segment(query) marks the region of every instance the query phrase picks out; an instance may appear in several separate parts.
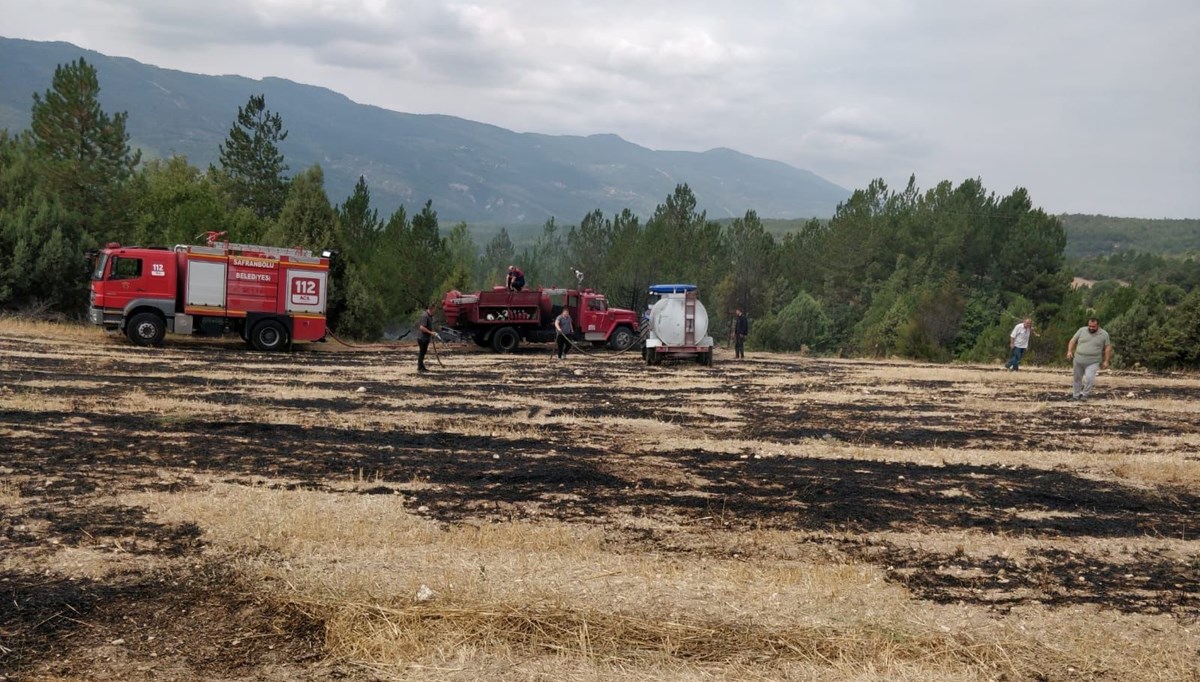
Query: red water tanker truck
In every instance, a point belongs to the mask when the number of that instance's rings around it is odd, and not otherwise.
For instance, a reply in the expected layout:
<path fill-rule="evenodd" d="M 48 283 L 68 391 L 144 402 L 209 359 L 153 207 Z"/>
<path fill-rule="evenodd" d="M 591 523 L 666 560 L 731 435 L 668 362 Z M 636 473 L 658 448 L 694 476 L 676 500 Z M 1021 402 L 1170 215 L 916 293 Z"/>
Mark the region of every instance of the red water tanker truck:
<path fill-rule="evenodd" d="M 109 330 L 123 332 L 135 345 L 160 346 L 166 332 L 215 336 L 233 330 L 257 350 L 272 351 L 288 348 L 293 341 L 321 341 L 326 337 L 329 258 L 314 255 L 306 250 L 220 242 L 223 233 L 209 233 L 207 246 L 180 245 L 170 249 L 163 247 L 124 247 L 114 243 L 99 251 L 91 282 L 89 320 Z"/>
<path fill-rule="evenodd" d="M 466 293 L 453 290 L 446 293 L 442 303 L 447 327 L 472 340 L 481 347 L 489 347 L 500 354 L 514 351 L 522 340 L 535 343 L 552 342 L 556 335 L 554 321 L 564 307 L 570 310 L 576 339 L 598 345 L 608 344 L 614 350 L 626 350 L 637 340 L 638 322 L 636 314 L 630 310 L 609 307 L 606 297 L 589 289 L 545 289 L 510 291 L 503 287 L 496 287 L 489 291 Z"/>

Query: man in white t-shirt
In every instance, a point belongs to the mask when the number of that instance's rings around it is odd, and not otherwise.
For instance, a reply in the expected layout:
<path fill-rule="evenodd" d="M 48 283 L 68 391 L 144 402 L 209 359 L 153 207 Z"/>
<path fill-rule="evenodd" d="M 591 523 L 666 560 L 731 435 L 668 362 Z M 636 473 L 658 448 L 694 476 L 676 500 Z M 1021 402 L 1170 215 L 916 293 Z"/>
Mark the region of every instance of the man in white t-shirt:
<path fill-rule="evenodd" d="M 1011 355 L 1004 367 L 1011 371 L 1017 371 L 1024 354 L 1028 348 L 1031 335 L 1036 335 L 1032 327 L 1032 318 L 1026 317 L 1023 321 L 1015 326 L 1010 335 L 1010 343 Z"/>

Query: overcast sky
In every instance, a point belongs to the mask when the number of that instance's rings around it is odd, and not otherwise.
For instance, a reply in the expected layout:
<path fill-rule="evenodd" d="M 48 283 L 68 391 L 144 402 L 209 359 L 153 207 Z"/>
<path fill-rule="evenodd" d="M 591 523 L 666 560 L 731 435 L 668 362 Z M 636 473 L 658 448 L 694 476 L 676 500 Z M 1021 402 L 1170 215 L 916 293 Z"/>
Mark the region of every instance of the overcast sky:
<path fill-rule="evenodd" d="M 998 196 L 1026 186 L 1035 204 L 1052 213 L 1089 213 L 1148 218 L 1200 218 L 1200 0 L 596 0 L 37 0 L 0 0 L 0 36 L 38 40 L 62 40 L 103 53 L 188 72 L 280 77 L 336 90 L 356 101 L 405 112 L 449 114 L 522 132 L 584 135 L 611 132 L 646 148 L 701 151 L 720 146 L 793 164 L 852 190 L 880 177 L 899 190 L 914 173 L 920 188 L 977 177 Z"/>

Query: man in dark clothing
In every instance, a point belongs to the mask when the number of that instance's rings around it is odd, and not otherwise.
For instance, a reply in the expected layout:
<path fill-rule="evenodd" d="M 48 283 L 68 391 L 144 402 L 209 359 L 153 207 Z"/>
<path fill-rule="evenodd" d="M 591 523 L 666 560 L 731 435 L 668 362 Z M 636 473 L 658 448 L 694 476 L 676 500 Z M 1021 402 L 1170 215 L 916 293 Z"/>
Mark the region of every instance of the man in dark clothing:
<path fill-rule="evenodd" d="M 563 308 L 562 312 L 555 320 L 554 325 L 556 329 L 556 355 L 560 360 L 569 352 L 570 344 L 570 336 L 573 332 L 573 326 L 569 309 Z"/>
<path fill-rule="evenodd" d="M 430 343 L 435 332 L 433 330 L 433 317 L 435 309 L 435 303 L 429 303 L 419 322 L 418 347 L 419 345 L 418 358 L 418 372 L 427 372 L 428 370 L 424 364 L 424 360 Z"/>
<path fill-rule="evenodd" d="M 507 275 L 506 282 L 506 288 L 510 291 L 521 291 L 525 285 L 525 277 L 522 271 L 514 265 L 510 265 Z"/>
<path fill-rule="evenodd" d="M 748 320 L 743 310 L 739 308 L 736 312 L 734 327 L 735 347 L 735 358 L 744 358 L 744 344 L 745 338 L 748 334 L 749 325 Z"/>

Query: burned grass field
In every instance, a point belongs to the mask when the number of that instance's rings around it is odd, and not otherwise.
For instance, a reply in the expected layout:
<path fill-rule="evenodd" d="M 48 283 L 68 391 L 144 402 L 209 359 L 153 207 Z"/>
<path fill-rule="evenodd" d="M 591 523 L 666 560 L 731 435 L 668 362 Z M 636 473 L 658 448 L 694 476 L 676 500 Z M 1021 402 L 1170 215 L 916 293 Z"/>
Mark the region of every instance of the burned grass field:
<path fill-rule="evenodd" d="M 601 354 L 554 362 L 541 347 L 502 357 L 454 346 L 428 376 L 415 374 L 414 347 L 314 348 L 274 356 L 220 343 L 179 343 L 148 351 L 90 331 L 0 322 L 0 679 L 748 679 L 1195 679 L 1200 673 L 1200 520 L 1200 377 L 1102 373 L 1094 400 L 1071 404 L 1066 369 L 954 366 L 761 355 L 739 362 L 719 353 L 715 365 L 644 366 L 634 354 Z"/>

